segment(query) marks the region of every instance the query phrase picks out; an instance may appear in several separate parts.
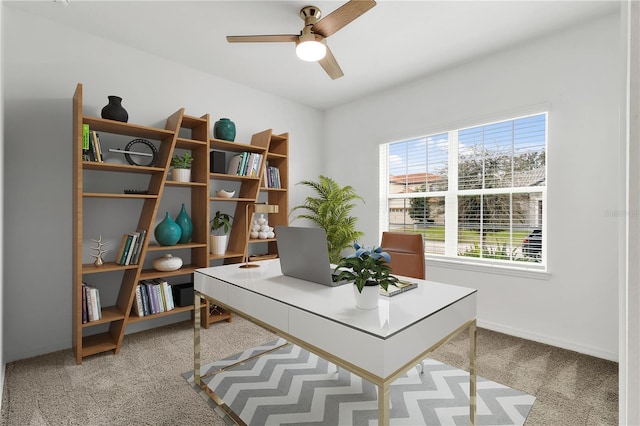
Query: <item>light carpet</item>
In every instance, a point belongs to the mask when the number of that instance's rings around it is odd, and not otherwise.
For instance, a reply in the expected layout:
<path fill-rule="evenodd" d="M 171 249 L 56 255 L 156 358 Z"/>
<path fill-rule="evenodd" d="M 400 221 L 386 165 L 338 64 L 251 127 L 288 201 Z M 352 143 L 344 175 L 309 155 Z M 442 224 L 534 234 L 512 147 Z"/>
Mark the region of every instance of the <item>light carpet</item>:
<path fill-rule="evenodd" d="M 246 425 L 377 425 L 377 387 L 353 374 L 295 345 L 274 349 L 286 343 L 282 338 L 200 367 L 202 376 L 233 364 L 239 364 L 203 380 Z M 465 425 L 469 423 L 469 376 L 467 372 L 427 358 L 422 374 L 418 365 L 391 383 L 390 425 Z M 492 381 L 477 377 L 477 425 L 523 425 L 535 400 L 532 396 Z M 182 375 L 230 425 L 234 421 L 194 383 L 192 370 Z"/>

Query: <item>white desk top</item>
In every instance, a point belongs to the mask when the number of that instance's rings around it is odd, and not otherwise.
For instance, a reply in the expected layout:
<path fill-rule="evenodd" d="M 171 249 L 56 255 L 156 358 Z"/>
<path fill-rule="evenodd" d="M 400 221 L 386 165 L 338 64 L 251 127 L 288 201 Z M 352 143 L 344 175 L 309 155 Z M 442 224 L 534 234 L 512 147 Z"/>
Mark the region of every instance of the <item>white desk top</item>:
<path fill-rule="evenodd" d="M 213 278 L 319 316 L 383 340 L 387 339 L 408 327 L 435 314 L 453 304 L 473 294 L 474 317 L 475 315 L 475 294 L 477 290 L 468 288 L 403 277 L 403 280 L 419 282 L 417 288 L 392 297 L 380 297 L 378 310 L 363 310 L 356 307 L 352 284 L 330 287 L 282 275 L 279 259 L 273 259 L 259 262 L 260 268 L 240 268 L 239 264 L 235 264 L 199 269 L 196 272 Z M 208 280 L 195 279 L 195 290 L 216 299 L 216 295 Z"/>

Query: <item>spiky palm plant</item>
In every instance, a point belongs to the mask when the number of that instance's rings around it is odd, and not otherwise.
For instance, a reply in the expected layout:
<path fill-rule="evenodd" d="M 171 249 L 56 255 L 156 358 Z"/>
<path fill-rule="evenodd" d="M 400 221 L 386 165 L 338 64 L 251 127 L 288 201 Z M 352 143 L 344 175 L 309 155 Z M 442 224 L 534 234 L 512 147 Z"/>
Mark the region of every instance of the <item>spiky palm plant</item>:
<path fill-rule="evenodd" d="M 312 188 L 318 197 L 306 197 L 304 204 L 293 207 L 292 212 L 303 208 L 308 212 L 297 215 L 291 220 L 302 219 L 307 219 L 313 222 L 326 231 L 330 263 L 338 263 L 342 257 L 341 253 L 345 248 L 349 247 L 364 234 L 355 229 L 357 218 L 350 215 L 356 200 L 364 201 L 350 185 L 342 187 L 332 179 L 321 175 L 318 181 L 311 181 L 307 180 L 297 183 Z"/>

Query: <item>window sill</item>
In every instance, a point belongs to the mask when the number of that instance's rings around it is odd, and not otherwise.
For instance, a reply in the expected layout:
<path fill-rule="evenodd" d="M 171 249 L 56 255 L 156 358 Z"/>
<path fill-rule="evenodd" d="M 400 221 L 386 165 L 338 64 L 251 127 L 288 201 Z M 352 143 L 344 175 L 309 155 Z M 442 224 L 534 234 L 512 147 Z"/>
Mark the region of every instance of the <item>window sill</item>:
<path fill-rule="evenodd" d="M 440 257 L 427 256 L 426 259 L 427 266 L 441 267 L 446 268 L 491 274 L 495 274 L 542 280 L 549 280 L 552 274 L 544 270 L 542 265 L 536 268 L 519 268 L 492 263 L 484 263 Z"/>

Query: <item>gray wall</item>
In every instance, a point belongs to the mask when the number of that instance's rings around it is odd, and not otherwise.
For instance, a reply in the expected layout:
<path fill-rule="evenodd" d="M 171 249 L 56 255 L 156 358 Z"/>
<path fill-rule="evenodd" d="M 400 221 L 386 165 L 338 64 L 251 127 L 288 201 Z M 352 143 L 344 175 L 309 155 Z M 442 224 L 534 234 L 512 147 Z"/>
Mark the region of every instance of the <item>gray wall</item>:
<path fill-rule="evenodd" d="M 290 183 L 319 175 L 323 135 L 322 115 L 319 111 L 223 80 L 106 40 L 78 32 L 7 7 L 3 11 L 2 69 L 4 78 L 5 124 L 4 135 L 6 155 L 5 173 L 10 177 L 5 195 L 5 241 L 11 241 L 11 250 L 5 253 L 4 300 L 11 300 L 4 307 L 4 353 L 6 362 L 71 347 L 72 235 L 72 151 L 71 100 L 77 83 L 84 83 L 84 114 L 99 116 L 109 94 L 121 95 L 131 123 L 163 127 L 168 116 L 184 106 L 189 115 L 211 114 L 212 122 L 221 117 L 231 117 L 238 128 L 236 140 L 248 143 L 252 134 L 271 127 L 276 133 L 289 132 L 291 161 Z M 102 221 L 84 229 L 86 240 L 101 234 L 109 241 L 115 242 L 137 222 L 137 211 L 133 218 L 123 209 L 109 210 Z M 290 196 L 291 206 L 300 203 L 303 196 L 293 184 Z M 156 325 L 152 321 L 137 324 L 128 331 Z M 104 287 L 105 297 L 113 298 L 115 294 Z M 166 210 L 175 209 L 176 205 L 166 205 Z M 85 261 L 90 260 L 86 248 Z M 178 315 L 167 320 L 179 320 Z"/>
<path fill-rule="evenodd" d="M 620 55 L 620 26 L 618 14 L 476 60 L 394 89 L 330 110 L 326 117 L 326 142 L 328 151 L 339 151 L 343 154 L 327 165 L 327 173 L 343 184 L 352 184 L 365 199 L 367 205 L 358 207 L 359 226 L 366 233 L 365 244 L 378 244 L 381 228 L 379 221 L 379 176 L 352 171 L 373 171 L 378 163 L 378 146 L 384 143 L 535 111 L 549 110 L 548 129 L 548 274 L 514 273 L 439 261 L 427 261 L 427 278 L 438 281 L 478 288 L 478 319 L 481 326 L 613 360 L 618 359 L 618 297 L 620 248 L 624 241 L 618 234 L 620 221 L 624 221 L 624 155 L 619 134 L 620 82 L 623 61 Z"/>

